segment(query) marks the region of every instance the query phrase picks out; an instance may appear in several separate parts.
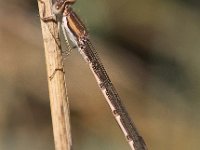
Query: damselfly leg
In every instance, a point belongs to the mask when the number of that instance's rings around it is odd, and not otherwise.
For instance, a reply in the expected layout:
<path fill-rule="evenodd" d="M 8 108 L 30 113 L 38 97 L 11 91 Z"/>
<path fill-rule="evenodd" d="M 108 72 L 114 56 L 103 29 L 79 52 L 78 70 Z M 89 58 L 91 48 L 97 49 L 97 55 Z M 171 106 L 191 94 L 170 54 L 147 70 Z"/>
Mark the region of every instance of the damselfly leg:
<path fill-rule="evenodd" d="M 45 2 L 41 0 L 37 0 L 41 3 L 42 3 L 42 15 L 40 15 L 40 19 L 44 22 L 45 22 L 50 33 L 53 38 L 61 51 L 61 45 L 58 37 L 60 36 L 60 30 L 59 28 L 60 24 L 61 23 L 56 20 L 56 15 L 54 14 L 50 16 L 46 16 L 46 9 Z M 53 22 L 57 24 L 58 22 L 58 30 L 59 34 L 57 38 L 54 36 L 53 32 L 50 27 L 48 23 L 50 22 Z M 64 69 L 63 66 L 58 67 L 60 66 L 57 67 L 55 68 L 49 77 L 50 80 L 52 80 L 55 75 L 57 71 L 60 71 L 64 73 Z"/>
<path fill-rule="evenodd" d="M 59 48 L 64 56 L 64 57 L 70 55 L 71 51 L 77 47 L 75 46 L 71 47 L 69 43 L 68 38 L 66 34 L 66 30 L 65 32 L 61 22 L 60 16 L 56 17 L 57 15 L 61 15 L 65 6 L 65 3 L 59 3 L 56 1 L 54 5 L 53 3 L 53 14 L 50 16 L 46 16 L 46 9 L 44 1 L 40 0 L 38 1 L 43 4 L 42 12 L 42 16 L 41 14 L 40 18 L 43 22 L 47 23 L 47 24 L 49 31 L 57 44 Z M 67 47 L 64 51 L 61 47 L 61 45 L 58 39 L 58 38 L 55 37 L 48 24 L 48 22 L 51 22 L 58 23 L 58 27 L 59 37 L 60 37 L 62 33 L 64 36 L 65 42 L 67 46 Z M 76 1 L 74 0 L 67 0 L 66 2 L 70 3 L 74 3 Z"/>
<path fill-rule="evenodd" d="M 48 29 L 50 33 L 55 40 L 55 41 L 58 46 L 60 50 L 61 48 L 61 46 L 59 41 L 58 38 L 56 38 L 51 30 L 51 28 L 49 26 L 48 22 L 52 22 L 57 23 L 56 16 L 54 14 L 50 16 L 46 16 L 46 7 L 44 1 L 40 0 L 39 0 L 40 4 L 41 2 L 43 6 L 42 11 L 42 15 L 40 15 L 40 19 L 47 24 Z"/>

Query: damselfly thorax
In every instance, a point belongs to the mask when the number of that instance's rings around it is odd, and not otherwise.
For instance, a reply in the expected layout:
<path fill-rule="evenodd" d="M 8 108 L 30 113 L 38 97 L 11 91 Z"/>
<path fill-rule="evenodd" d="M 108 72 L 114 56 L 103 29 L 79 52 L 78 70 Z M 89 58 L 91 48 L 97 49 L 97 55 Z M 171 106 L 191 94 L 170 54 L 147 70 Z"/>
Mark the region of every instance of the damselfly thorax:
<path fill-rule="evenodd" d="M 86 27 L 84 25 L 73 10 L 72 9 L 71 7 L 67 7 L 66 5 L 66 9 L 64 11 L 62 20 L 63 24 L 63 25 L 65 28 L 71 41 L 76 45 L 79 47 L 80 46 L 83 44 L 84 40 L 86 40 L 88 36 L 88 33 Z"/>

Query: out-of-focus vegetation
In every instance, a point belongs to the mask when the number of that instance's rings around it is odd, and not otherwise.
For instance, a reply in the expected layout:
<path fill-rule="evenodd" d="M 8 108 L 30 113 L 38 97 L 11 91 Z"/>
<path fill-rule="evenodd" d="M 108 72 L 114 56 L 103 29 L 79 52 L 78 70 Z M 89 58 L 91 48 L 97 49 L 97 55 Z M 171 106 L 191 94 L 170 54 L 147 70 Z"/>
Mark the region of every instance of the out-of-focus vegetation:
<path fill-rule="evenodd" d="M 200 109 L 200 66 L 200 53 L 199 49 L 200 45 L 200 22 L 199 1 L 191 0 L 142 0 L 138 1 L 134 0 L 77 0 L 74 8 L 88 27 L 91 35 L 92 40 L 99 53 L 112 80 L 122 98 L 123 102 L 145 140 L 149 150 L 196 150 L 200 148 L 200 115 L 199 117 Z M 53 150 L 54 148 L 47 85 L 45 63 L 41 31 L 36 0 L 32 1 L 18 0 L 0 0 L 0 81 L 0 150 Z M 75 49 L 70 56 L 66 58 L 65 63 L 66 76 L 71 112 L 71 119 L 74 150 L 124 150 L 129 148 L 122 134 L 114 120 L 106 103 L 101 93 L 96 84 L 95 80 L 87 66 Z"/>

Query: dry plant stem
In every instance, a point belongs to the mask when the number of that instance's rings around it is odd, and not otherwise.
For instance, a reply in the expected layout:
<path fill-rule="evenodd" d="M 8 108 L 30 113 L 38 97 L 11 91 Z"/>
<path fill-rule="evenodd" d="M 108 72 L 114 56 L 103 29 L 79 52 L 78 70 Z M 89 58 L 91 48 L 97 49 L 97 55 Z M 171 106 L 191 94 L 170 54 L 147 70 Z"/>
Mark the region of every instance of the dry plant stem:
<path fill-rule="evenodd" d="M 58 29 L 57 24 L 53 23 L 55 22 L 50 22 L 46 23 L 41 20 L 41 23 L 44 43 L 45 51 L 46 62 L 48 77 L 49 94 L 50 98 L 50 103 L 52 119 L 54 137 L 55 145 L 55 149 L 58 150 L 71 150 L 72 148 L 72 144 L 70 126 L 70 117 L 69 104 L 67 96 L 65 80 L 63 65 L 63 60 L 61 51 L 58 46 L 58 43 L 55 42 L 55 36 L 57 39 L 58 35 Z M 44 3 L 45 3 L 45 16 L 51 16 L 51 4 L 50 0 L 43 0 L 43 4 L 42 2 L 38 0 L 39 11 L 41 15 L 40 14 L 41 18 L 44 10 Z"/>

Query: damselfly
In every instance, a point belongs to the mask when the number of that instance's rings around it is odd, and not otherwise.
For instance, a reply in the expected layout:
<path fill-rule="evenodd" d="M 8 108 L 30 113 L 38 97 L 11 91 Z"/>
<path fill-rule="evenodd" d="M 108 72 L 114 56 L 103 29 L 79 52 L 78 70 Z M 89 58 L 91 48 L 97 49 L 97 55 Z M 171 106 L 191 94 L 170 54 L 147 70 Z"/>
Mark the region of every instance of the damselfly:
<path fill-rule="evenodd" d="M 96 51 L 90 41 L 88 34 L 88 32 L 85 26 L 74 11 L 72 10 L 71 5 L 75 3 L 75 0 L 56 0 L 52 7 L 53 13 L 57 16 L 57 20 L 61 25 L 62 30 L 67 44 L 68 44 L 68 36 L 70 40 L 75 44 L 83 58 L 88 63 L 89 67 L 93 74 L 97 82 L 99 87 L 103 94 L 106 100 L 109 105 L 112 112 L 117 122 L 124 134 L 132 150 L 147 150 L 147 148 L 143 139 L 139 134 L 134 124 L 131 120 L 127 112 L 122 104 L 121 100 L 119 96 L 103 66 L 98 56 Z M 46 17 L 42 20 L 46 21 L 50 19 L 50 17 Z"/>

